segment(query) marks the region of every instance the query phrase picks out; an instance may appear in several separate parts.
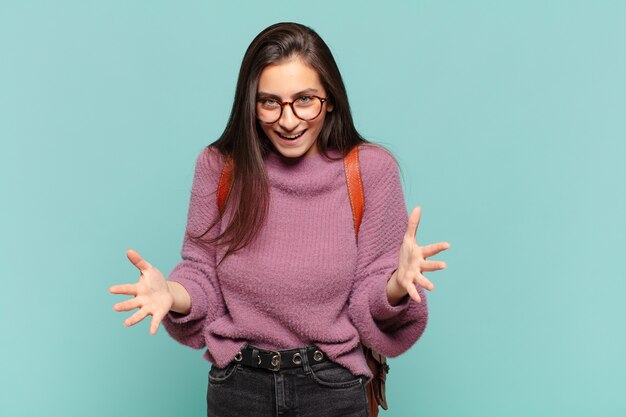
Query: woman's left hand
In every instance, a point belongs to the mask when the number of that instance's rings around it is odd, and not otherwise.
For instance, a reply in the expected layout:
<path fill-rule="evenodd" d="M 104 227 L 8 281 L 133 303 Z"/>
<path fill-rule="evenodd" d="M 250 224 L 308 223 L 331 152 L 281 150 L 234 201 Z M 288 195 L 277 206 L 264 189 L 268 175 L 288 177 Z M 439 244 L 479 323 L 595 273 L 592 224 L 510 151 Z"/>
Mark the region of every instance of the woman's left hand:
<path fill-rule="evenodd" d="M 416 285 L 428 290 L 434 290 L 434 284 L 424 276 L 422 272 L 441 270 L 447 266 L 444 262 L 438 261 L 430 261 L 426 259 L 439 253 L 449 248 L 450 244 L 447 242 L 441 242 L 424 246 L 419 246 L 416 240 L 416 234 L 419 223 L 421 212 L 421 208 L 418 206 L 413 209 L 408 220 L 408 225 L 399 254 L 398 267 L 388 282 L 387 287 L 387 295 L 391 305 L 395 305 L 408 293 L 412 299 L 418 302 L 422 302 L 416 287 Z"/>

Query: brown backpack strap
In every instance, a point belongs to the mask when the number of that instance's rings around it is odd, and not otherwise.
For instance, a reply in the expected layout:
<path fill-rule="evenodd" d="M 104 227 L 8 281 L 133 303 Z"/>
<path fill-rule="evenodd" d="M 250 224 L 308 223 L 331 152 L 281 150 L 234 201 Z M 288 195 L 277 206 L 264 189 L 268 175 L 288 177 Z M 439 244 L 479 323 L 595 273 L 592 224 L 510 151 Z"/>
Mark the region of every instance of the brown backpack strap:
<path fill-rule="evenodd" d="M 363 349 L 367 364 L 373 374 L 373 378 L 368 384 L 366 388 L 368 400 L 369 417 L 377 417 L 379 413 L 379 406 L 386 410 L 389 408 L 386 399 L 385 385 L 386 379 L 389 368 L 385 356 L 376 351 L 371 348 L 363 346 Z M 352 208 L 355 232 L 355 236 L 358 243 L 358 235 L 364 211 L 364 194 L 362 180 L 360 173 L 360 166 L 358 152 L 358 146 L 355 146 L 344 159 L 344 163 L 349 197 Z"/>
<path fill-rule="evenodd" d="M 344 165 L 346 176 L 346 180 L 351 207 L 352 208 L 355 236 L 358 242 L 358 235 L 364 211 L 364 194 L 362 180 L 360 172 L 360 167 L 358 151 L 358 146 L 354 146 L 352 149 L 344 159 Z"/>
<path fill-rule="evenodd" d="M 223 215 L 225 208 L 226 203 L 231 189 L 232 179 L 233 166 L 233 162 L 231 157 L 227 157 L 226 161 L 221 173 L 218 186 L 217 193 L 217 198 L 218 208 L 220 215 Z"/>

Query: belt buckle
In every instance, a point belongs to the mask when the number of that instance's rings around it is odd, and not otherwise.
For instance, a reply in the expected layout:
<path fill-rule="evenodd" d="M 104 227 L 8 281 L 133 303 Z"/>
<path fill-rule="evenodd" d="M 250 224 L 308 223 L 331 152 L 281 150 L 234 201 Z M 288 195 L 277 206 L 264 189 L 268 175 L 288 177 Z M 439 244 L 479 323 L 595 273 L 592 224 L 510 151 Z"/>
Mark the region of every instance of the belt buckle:
<path fill-rule="evenodd" d="M 270 351 L 270 354 L 272 354 L 271 359 L 271 363 L 272 367 L 269 370 L 276 371 L 280 370 L 281 364 L 281 356 L 280 352 L 276 351 Z"/>

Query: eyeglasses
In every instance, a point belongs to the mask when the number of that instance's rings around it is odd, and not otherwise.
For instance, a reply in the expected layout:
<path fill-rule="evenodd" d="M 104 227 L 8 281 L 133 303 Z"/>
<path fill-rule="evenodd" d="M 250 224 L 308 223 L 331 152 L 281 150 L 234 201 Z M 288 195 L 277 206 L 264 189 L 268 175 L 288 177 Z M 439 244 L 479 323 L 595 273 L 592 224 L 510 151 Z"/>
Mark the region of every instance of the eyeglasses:
<path fill-rule="evenodd" d="M 318 117 L 322 110 L 323 104 L 328 99 L 312 95 L 304 95 L 290 102 L 281 102 L 273 98 L 261 98 L 257 100 L 256 109 L 258 121 L 267 124 L 273 124 L 281 118 L 284 106 L 289 104 L 294 115 L 304 121 L 309 121 Z"/>

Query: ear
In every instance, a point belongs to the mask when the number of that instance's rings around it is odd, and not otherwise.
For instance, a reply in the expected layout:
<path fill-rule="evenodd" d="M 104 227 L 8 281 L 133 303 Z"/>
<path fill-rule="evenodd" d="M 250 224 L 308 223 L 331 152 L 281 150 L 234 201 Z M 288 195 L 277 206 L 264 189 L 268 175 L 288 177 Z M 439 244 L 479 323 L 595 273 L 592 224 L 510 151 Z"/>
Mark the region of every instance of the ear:
<path fill-rule="evenodd" d="M 327 102 L 326 109 L 327 112 L 332 112 L 334 108 L 335 107 L 331 104 L 333 103 Z"/>

